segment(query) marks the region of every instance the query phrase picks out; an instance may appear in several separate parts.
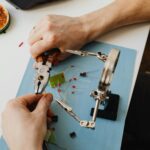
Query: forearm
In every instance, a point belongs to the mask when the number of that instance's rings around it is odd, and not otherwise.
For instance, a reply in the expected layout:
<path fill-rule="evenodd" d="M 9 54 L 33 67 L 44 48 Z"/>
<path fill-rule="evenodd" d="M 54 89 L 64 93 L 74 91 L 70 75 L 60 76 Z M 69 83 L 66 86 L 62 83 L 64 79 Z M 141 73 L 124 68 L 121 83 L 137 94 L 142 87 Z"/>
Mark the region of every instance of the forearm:
<path fill-rule="evenodd" d="M 94 40 L 98 37 L 107 32 L 119 27 L 127 25 L 141 22 L 145 22 L 150 20 L 150 0 L 118 0 L 114 2 L 107 6 L 102 9 L 96 11 L 85 15 L 80 17 L 84 26 L 86 34 L 87 34 L 87 41 L 89 42 Z"/>

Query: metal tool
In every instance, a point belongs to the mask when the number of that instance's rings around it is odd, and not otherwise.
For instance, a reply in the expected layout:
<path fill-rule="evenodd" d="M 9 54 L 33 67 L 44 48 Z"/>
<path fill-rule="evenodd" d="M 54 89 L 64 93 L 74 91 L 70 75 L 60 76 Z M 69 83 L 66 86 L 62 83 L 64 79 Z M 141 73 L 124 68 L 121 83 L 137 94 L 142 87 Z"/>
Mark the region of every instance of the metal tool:
<path fill-rule="evenodd" d="M 36 71 L 34 82 L 34 93 L 37 94 L 42 94 L 46 87 L 47 86 L 50 75 L 50 72 L 52 68 L 52 64 L 53 62 L 48 61 L 48 58 L 55 54 L 57 54 L 61 52 L 57 49 L 53 49 L 51 50 L 46 52 L 40 56 L 42 59 L 43 60 L 39 62 L 35 62 L 33 68 L 34 66 L 34 68 Z"/>
<path fill-rule="evenodd" d="M 117 65 L 120 53 L 120 51 L 116 49 L 113 49 L 109 52 L 108 56 L 100 52 L 96 53 L 86 51 L 76 50 L 66 50 L 66 52 L 73 54 L 75 54 L 81 56 L 95 56 L 100 60 L 104 62 L 105 62 L 101 77 L 99 82 L 97 90 L 95 90 L 92 92 L 91 92 L 90 96 L 94 98 L 95 102 L 96 101 L 93 115 L 92 120 L 88 121 L 84 120 L 80 120 L 74 112 L 73 112 L 71 107 L 65 104 L 61 101 L 61 103 L 57 101 L 70 115 L 80 123 L 80 127 L 81 126 L 89 128 L 95 128 L 95 124 L 96 120 L 97 112 L 101 103 L 108 99 L 109 95 L 109 87 L 111 83 L 112 77 L 114 73 L 116 66 Z M 76 119 L 77 118 L 79 119 Z"/>
<path fill-rule="evenodd" d="M 34 83 L 34 90 L 35 94 L 42 94 L 44 90 L 47 85 L 49 79 L 50 73 L 50 71 L 52 67 L 52 63 L 47 61 L 44 65 L 43 62 L 36 62 L 34 65 L 35 70 L 36 68 L 36 73 Z"/>
<path fill-rule="evenodd" d="M 94 128 L 95 127 L 95 123 L 92 121 L 81 120 L 73 111 L 72 107 L 71 107 L 67 104 L 61 100 L 59 100 L 55 98 L 56 101 L 66 112 L 78 122 L 79 122 L 80 126 L 88 128 Z"/>
<path fill-rule="evenodd" d="M 92 120 L 89 121 L 85 120 L 81 120 L 73 111 L 72 107 L 71 107 L 63 101 L 61 100 L 55 99 L 58 104 L 71 116 L 78 122 L 79 122 L 80 126 L 88 128 L 95 128 L 95 124 L 96 120 L 97 112 L 99 108 L 99 105 L 109 97 L 109 87 L 111 83 L 111 80 L 115 70 L 116 66 L 118 62 L 120 51 L 116 49 L 112 49 L 109 53 L 108 55 L 103 54 L 100 52 L 96 53 L 78 50 L 66 50 L 66 52 L 73 54 L 75 54 L 81 56 L 94 56 L 105 63 L 104 66 L 100 80 L 98 84 L 98 88 L 92 92 L 91 92 L 90 96 L 92 96 L 96 102 L 93 115 Z M 37 71 L 36 73 L 35 88 L 35 93 L 38 94 L 42 93 L 46 86 L 47 85 L 50 74 L 51 66 L 52 68 L 52 63 L 47 61 L 47 56 L 46 54 L 44 58 L 43 56 L 43 62 L 36 63 L 35 66 L 34 66 Z"/>

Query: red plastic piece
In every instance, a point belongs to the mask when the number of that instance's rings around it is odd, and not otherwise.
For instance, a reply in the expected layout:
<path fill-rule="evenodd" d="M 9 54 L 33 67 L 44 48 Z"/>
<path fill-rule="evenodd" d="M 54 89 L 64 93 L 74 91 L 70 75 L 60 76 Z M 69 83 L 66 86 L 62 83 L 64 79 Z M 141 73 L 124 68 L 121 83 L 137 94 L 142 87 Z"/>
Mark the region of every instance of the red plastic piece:
<path fill-rule="evenodd" d="M 73 80 L 77 80 L 77 78 L 75 77 L 73 77 Z"/>
<path fill-rule="evenodd" d="M 21 42 L 19 45 L 20 48 L 24 43 L 25 42 Z"/>
<path fill-rule="evenodd" d="M 72 85 L 72 88 L 76 88 L 76 86 L 74 85 Z"/>
<path fill-rule="evenodd" d="M 63 91 L 60 89 L 57 90 L 59 94 L 60 93 Z"/>

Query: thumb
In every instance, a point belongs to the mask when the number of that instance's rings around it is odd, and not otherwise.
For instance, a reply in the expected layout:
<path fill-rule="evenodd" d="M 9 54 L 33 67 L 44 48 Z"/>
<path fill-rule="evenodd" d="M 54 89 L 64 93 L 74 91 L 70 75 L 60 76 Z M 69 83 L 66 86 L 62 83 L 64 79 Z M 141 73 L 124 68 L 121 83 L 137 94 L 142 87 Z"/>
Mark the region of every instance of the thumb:
<path fill-rule="evenodd" d="M 40 112 L 44 113 L 46 115 L 48 110 L 53 98 L 52 94 L 44 94 L 40 100 L 39 101 L 36 107 L 35 112 L 39 113 Z"/>

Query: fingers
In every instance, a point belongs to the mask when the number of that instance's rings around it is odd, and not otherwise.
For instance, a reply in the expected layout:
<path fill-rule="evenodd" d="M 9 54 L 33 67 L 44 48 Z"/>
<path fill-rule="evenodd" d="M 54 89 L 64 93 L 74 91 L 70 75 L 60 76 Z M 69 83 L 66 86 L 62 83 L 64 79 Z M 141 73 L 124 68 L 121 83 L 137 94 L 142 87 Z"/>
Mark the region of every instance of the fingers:
<path fill-rule="evenodd" d="M 52 39 L 49 39 L 49 41 L 42 39 L 44 40 L 40 40 L 36 42 L 31 46 L 30 50 L 33 58 L 35 58 L 42 54 L 44 52 L 55 47 L 54 43 L 53 43 Z"/>
<path fill-rule="evenodd" d="M 42 40 L 42 34 L 39 32 L 34 31 L 36 30 L 32 30 L 30 34 L 29 40 L 29 44 L 32 45 L 36 42 Z"/>
<path fill-rule="evenodd" d="M 28 106 L 32 104 L 33 103 L 37 102 L 41 99 L 42 95 L 43 94 L 39 95 L 33 94 L 28 94 L 30 95 L 22 96 L 18 97 L 16 101 L 17 102 L 18 102 L 24 105 L 24 106 Z"/>
<path fill-rule="evenodd" d="M 53 96 L 50 94 L 45 94 L 40 100 L 37 105 L 35 110 L 33 111 L 37 113 L 40 112 L 44 113 L 44 115 L 47 115 L 47 113 L 49 109 L 50 103 L 52 102 Z"/>

